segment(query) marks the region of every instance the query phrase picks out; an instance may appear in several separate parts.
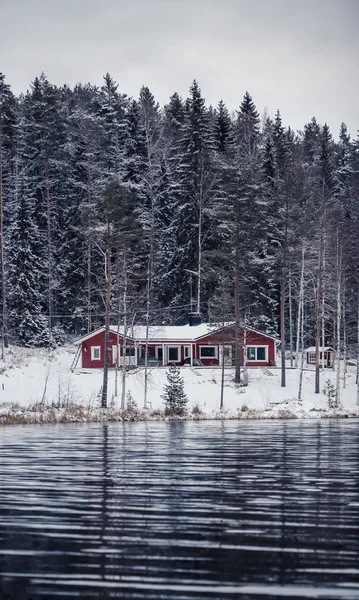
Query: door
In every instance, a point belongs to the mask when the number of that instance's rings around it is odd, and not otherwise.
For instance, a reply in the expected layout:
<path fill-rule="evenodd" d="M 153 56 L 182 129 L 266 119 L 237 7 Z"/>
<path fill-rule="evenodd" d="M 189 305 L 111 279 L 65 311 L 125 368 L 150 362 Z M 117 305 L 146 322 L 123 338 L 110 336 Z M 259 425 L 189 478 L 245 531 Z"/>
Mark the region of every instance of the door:
<path fill-rule="evenodd" d="M 232 366 L 232 346 L 230 345 L 225 345 L 220 347 L 220 363 L 222 366 L 223 362 L 225 366 Z"/>

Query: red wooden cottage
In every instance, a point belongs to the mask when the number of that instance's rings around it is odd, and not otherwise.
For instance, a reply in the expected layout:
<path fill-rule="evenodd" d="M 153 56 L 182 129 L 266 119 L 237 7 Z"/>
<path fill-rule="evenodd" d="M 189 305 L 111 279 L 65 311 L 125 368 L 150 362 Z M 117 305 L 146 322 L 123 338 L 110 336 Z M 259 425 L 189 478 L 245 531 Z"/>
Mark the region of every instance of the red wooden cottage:
<path fill-rule="evenodd" d="M 197 324 L 180 326 L 150 326 L 148 338 L 148 363 L 153 366 L 166 366 L 174 363 L 180 366 L 189 365 L 218 366 L 224 364 L 230 366 L 234 365 L 235 354 L 234 350 L 235 332 L 233 324 L 222 327 L 201 323 L 195 320 Z M 135 326 L 128 331 L 125 338 L 123 329 L 111 325 L 109 339 L 109 366 L 114 368 L 118 360 L 118 366 L 135 366 L 145 365 L 146 326 Z M 276 338 L 250 328 L 242 329 L 240 333 L 241 345 L 241 362 L 243 366 L 245 356 L 247 366 L 274 366 L 276 359 Z M 83 368 L 104 368 L 104 327 L 101 328 L 77 340 L 75 344 L 79 346 L 79 365 Z"/>
<path fill-rule="evenodd" d="M 329 347 L 319 347 L 319 361 L 320 365 L 324 365 L 324 367 L 332 367 L 334 360 L 334 348 L 327 346 Z M 316 346 L 305 349 L 306 357 L 306 363 L 310 365 L 316 365 Z"/>

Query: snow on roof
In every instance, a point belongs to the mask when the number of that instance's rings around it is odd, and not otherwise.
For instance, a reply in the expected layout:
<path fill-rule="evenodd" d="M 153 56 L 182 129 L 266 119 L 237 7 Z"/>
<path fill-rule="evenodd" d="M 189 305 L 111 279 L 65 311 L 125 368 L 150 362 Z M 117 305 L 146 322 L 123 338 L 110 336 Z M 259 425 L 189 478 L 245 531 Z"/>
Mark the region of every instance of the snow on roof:
<path fill-rule="evenodd" d="M 233 327 L 234 323 L 218 324 L 213 324 L 204 323 L 192 326 L 188 325 L 176 325 L 172 326 L 162 325 L 149 327 L 148 338 L 149 342 L 158 340 L 163 341 L 181 342 L 186 341 L 191 342 L 211 334 L 215 334 L 216 331 L 229 327 Z M 127 329 L 127 338 L 142 342 L 146 341 L 146 326 L 138 325 Z M 74 342 L 77 345 L 89 339 L 98 333 L 104 330 L 104 326 L 97 330 L 82 337 Z M 119 333 L 122 337 L 124 333 L 124 328 L 116 325 L 110 325 L 110 331 L 115 334 Z M 247 327 L 248 331 L 253 331 L 272 339 L 276 339 L 274 337 Z"/>
<path fill-rule="evenodd" d="M 333 351 L 333 348 L 331 347 L 325 346 L 327 347 L 319 347 L 319 351 L 322 352 L 324 349 L 324 353 L 326 351 Z M 314 353 L 316 352 L 316 348 L 317 347 L 313 346 L 306 349 L 305 352 L 310 353 Z"/>
<path fill-rule="evenodd" d="M 172 326 L 149 326 L 148 337 L 149 341 L 158 340 L 181 341 L 193 341 L 198 338 L 213 333 L 218 329 L 218 327 L 203 323 L 203 324 L 191 326 L 190 325 Z M 140 341 L 144 341 L 146 338 L 146 326 L 139 326 L 137 325 L 128 329 L 127 334 L 128 337 Z M 116 334 L 118 330 L 118 326 L 110 326 L 111 331 Z M 120 335 L 123 335 L 123 327 L 119 327 L 119 331 Z"/>

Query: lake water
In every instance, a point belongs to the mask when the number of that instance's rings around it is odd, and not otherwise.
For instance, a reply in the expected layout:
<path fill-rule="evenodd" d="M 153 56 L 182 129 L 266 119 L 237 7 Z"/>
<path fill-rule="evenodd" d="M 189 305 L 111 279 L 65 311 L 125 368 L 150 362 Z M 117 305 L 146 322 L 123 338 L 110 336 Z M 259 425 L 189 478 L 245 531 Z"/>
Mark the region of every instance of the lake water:
<path fill-rule="evenodd" d="M 72 599 L 78 598 L 183 599 L 344 598 L 359 599 L 359 420 L 313 421 L 192 422 L 17 426 L 0 428 L 0 600 Z"/>

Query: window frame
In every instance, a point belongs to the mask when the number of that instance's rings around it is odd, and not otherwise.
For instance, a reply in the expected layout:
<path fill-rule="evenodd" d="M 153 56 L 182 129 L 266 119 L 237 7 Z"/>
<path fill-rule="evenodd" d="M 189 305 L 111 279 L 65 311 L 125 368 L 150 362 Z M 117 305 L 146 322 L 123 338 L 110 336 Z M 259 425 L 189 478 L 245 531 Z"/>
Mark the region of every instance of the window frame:
<path fill-rule="evenodd" d="M 309 352 L 308 355 L 308 364 L 315 364 L 316 362 L 316 353 L 314 352 Z"/>
<path fill-rule="evenodd" d="M 269 346 L 267 345 L 249 345 L 247 346 L 246 347 L 246 361 L 249 362 L 269 362 L 268 359 L 268 350 Z M 258 359 L 257 356 L 257 349 L 259 348 L 264 348 L 265 352 L 265 358 L 263 359 Z M 248 358 L 248 350 L 254 348 L 255 350 L 255 358 Z"/>
<path fill-rule="evenodd" d="M 216 345 L 210 344 L 212 345 L 203 345 L 199 346 L 199 358 L 200 360 L 207 359 L 211 360 L 212 359 L 218 359 L 218 346 Z M 214 348 L 214 355 L 212 356 L 202 356 L 202 349 L 208 349 L 210 348 Z"/>
<path fill-rule="evenodd" d="M 181 346 L 179 345 L 168 345 L 167 348 L 167 357 L 168 363 L 180 363 L 181 361 Z M 177 359 L 170 359 L 170 350 L 172 349 L 176 349 L 177 351 Z"/>
<path fill-rule="evenodd" d="M 157 360 L 163 361 L 163 356 L 164 354 L 163 349 L 163 345 L 156 345 L 155 348 L 155 356 Z M 163 354 L 162 355 L 162 357 L 159 356 L 159 353 Z"/>
<path fill-rule="evenodd" d="M 101 359 L 101 346 L 91 346 L 91 361 L 100 361 Z M 95 351 L 98 350 L 98 357 L 95 357 Z"/>
<path fill-rule="evenodd" d="M 136 357 L 136 346 L 132 345 L 130 346 L 126 346 L 125 351 L 125 355 L 127 358 L 130 357 Z M 132 353 L 128 353 L 131 349 Z"/>

